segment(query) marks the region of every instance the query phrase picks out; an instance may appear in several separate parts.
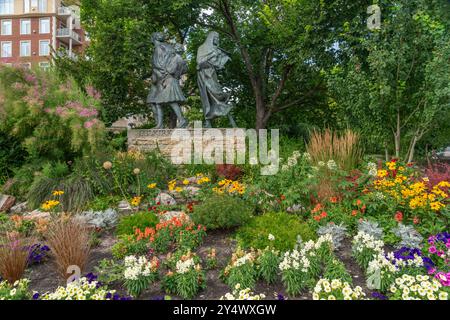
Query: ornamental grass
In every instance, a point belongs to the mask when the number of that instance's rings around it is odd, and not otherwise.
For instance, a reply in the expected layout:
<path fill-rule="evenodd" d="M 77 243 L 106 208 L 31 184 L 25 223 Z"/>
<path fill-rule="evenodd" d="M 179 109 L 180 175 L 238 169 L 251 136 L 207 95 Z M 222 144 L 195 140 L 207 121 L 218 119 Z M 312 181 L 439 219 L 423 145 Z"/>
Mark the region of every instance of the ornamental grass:
<path fill-rule="evenodd" d="M 55 261 L 59 273 L 65 280 L 71 275 L 67 273 L 70 266 L 78 266 L 82 272 L 88 260 L 90 249 L 90 232 L 88 228 L 85 224 L 70 217 L 64 216 L 52 221 L 46 234 L 47 242 Z"/>
<path fill-rule="evenodd" d="M 307 146 L 307 151 L 310 155 L 312 160 L 314 163 L 323 162 L 327 163 L 328 161 L 333 160 L 337 163 L 340 168 L 349 171 L 354 168 L 355 168 L 362 158 L 363 152 L 360 142 L 360 138 L 358 134 L 349 129 L 342 133 L 334 132 L 329 129 L 327 129 L 322 132 L 318 131 L 313 131 L 310 137 L 310 141 Z"/>
<path fill-rule="evenodd" d="M 11 284 L 14 284 L 16 281 L 21 279 L 28 264 L 28 258 L 33 242 L 30 237 L 26 237 L 18 232 L 4 232 L 0 231 L 0 276 Z"/>

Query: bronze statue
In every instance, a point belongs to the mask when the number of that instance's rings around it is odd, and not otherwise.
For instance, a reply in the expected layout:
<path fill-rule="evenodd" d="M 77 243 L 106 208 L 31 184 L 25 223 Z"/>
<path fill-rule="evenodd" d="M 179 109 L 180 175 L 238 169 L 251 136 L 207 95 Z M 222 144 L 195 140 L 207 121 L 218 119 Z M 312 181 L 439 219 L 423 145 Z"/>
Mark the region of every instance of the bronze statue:
<path fill-rule="evenodd" d="M 152 34 L 152 41 L 155 47 L 152 61 L 153 67 L 152 81 L 153 83 L 146 101 L 151 105 L 154 112 L 157 124 L 155 129 L 161 129 L 164 127 L 163 122 L 164 116 L 163 109 L 163 105 L 170 105 L 177 117 L 178 121 L 177 128 L 187 128 L 188 122 L 184 117 L 180 108 L 180 104 L 186 101 L 186 99 L 181 88 L 180 81 L 183 74 L 187 73 L 187 65 L 181 56 L 182 50 L 177 50 L 170 44 L 166 42 L 166 36 L 162 33 L 157 33 Z"/>
<path fill-rule="evenodd" d="M 231 94 L 224 91 L 218 80 L 217 73 L 219 70 L 223 69 L 225 65 L 231 59 L 223 49 L 219 48 L 219 34 L 216 32 L 210 32 L 204 44 L 198 49 L 197 60 L 198 82 L 205 120 L 205 127 L 212 128 L 212 120 L 222 116 L 227 116 L 232 127 L 236 127 L 236 124 L 230 112 L 234 106 L 229 102 Z"/>

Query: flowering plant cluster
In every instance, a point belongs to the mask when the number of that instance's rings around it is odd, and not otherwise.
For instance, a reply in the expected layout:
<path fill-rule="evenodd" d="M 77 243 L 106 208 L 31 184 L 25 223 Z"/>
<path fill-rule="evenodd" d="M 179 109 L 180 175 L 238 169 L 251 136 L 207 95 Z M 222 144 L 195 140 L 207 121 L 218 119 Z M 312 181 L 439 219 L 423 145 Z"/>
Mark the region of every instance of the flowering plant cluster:
<path fill-rule="evenodd" d="M 159 260 L 155 257 L 150 261 L 144 256 L 139 257 L 133 256 L 126 256 L 124 263 L 124 277 L 125 281 L 124 284 L 129 294 L 136 297 L 140 295 L 151 283 L 157 280 L 158 274 Z"/>
<path fill-rule="evenodd" d="M 233 288 L 238 284 L 246 288 L 254 288 L 258 277 L 258 273 L 255 265 L 257 257 L 257 253 L 253 249 L 247 252 L 238 247 L 232 255 L 231 259 L 229 263 L 225 268 L 222 273 L 222 277 L 227 285 L 231 288 Z"/>
<path fill-rule="evenodd" d="M 360 231 L 354 238 L 352 242 L 352 254 L 356 261 L 359 266 L 365 271 L 368 269 L 369 263 L 373 260 L 378 256 L 383 253 L 384 242 L 381 240 L 377 240 L 372 236 L 364 232 Z"/>
<path fill-rule="evenodd" d="M 390 299 L 393 300 L 449 300 L 449 288 L 443 286 L 438 280 L 427 275 L 421 275 L 413 276 L 405 274 L 404 275 L 396 279 L 390 288 Z"/>
<path fill-rule="evenodd" d="M 157 252 L 167 252 L 171 246 L 176 246 L 182 248 L 192 249 L 200 245 L 206 233 L 206 227 L 200 225 L 196 225 L 190 220 L 188 216 L 183 214 L 184 215 L 179 216 L 158 224 L 153 228 L 146 228 L 142 232 L 139 228 L 135 229 L 135 237 L 138 242 L 144 241 L 148 241 L 151 249 Z"/>
<path fill-rule="evenodd" d="M 430 236 L 428 239 L 424 249 L 435 264 L 438 269 L 443 271 L 450 272 L 450 233 L 446 232 L 443 232 L 438 234 Z"/>
<path fill-rule="evenodd" d="M 428 184 L 428 177 L 420 178 L 410 165 L 405 165 L 395 160 L 393 160 L 385 163 L 383 167 L 377 170 L 376 178 L 364 191 L 373 201 L 375 206 L 377 201 L 378 202 L 387 204 L 389 211 L 395 212 L 394 218 L 398 222 L 410 221 L 416 224 L 426 223 L 430 225 L 440 220 L 439 214 L 429 215 L 430 212 L 438 213 L 446 209 L 448 205 L 450 183 L 447 181 L 441 181 L 432 186 Z M 374 174 L 374 168 L 370 168 L 369 173 Z"/>
<path fill-rule="evenodd" d="M 210 270 L 215 269 L 217 266 L 216 248 L 210 248 L 207 253 L 206 260 L 206 268 Z"/>
<path fill-rule="evenodd" d="M 7 281 L 0 281 L 0 300 L 28 300 L 31 296 L 28 287 L 30 281 L 27 279 L 22 279 L 17 281 L 12 285 Z"/>
<path fill-rule="evenodd" d="M 112 300 L 112 299 L 116 291 L 110 291 L 106 288 L 103 288 L 100 283 L 96 281 L 92 281 L 86 277 L 83 277 L 76 281 L 70 283 L 65 287 L 61 286 L 57 288 L 54 292 L 48 292 L 41 295 L 34 293 L 33 298 L 35 300 L 103 300 Z"/>
<path fill-rule="evenodd" d="M 169 265 L 174 265 L 176 266 L 167 272 L 163 280 L 163 286 L 167 293 L 172 294 L 177 294 L 186 299 L 191 299 L 201 290 L 206 286 L 206 275 L 201 266 L 201 261 L 198 256 L 190 251 L 186 252 L 188 253 L 182 254 L 180 252 L 168 257 Z M 177 260 L 175 261 L 169 261 L 171 260 Z"/>
<path fill-rule="evenodd" d="M 236 285 L 232 293 L 227 293 L 219 299 L 222 300 L 261 300 L 265 299 L 266 296 L 263 294 L 254 294 L 251 290 L 250 288 L 242 289 L 241 288 L 240 284 L 236 284 Z"/>
<path fill-rule="evenodd" d="M 47 245 L 43 245 L 43 244 L 38 243 L 33 245 L 32 245 L 29 250 L 28 263 L 30 265 L 34 264 L 38 264 L 48 259 L 49 255 L 50 249 Z"/>
<path fill-rule="evenodd" d="M 282 279 L 288 293 L 292 295 L 297 295 L 315 279 L 319 275 L 321 268 L 321 263 L 332 254 L 333 248 L 332 236 L 328 234 L 323 236 L 322 236 L 315 242 L 311 240 L 305 243 L 299 250 L 295 250 L 285 253 L 282 261 L 279 266 L 282 274 Z"/>
<path fill-rule="evenodd" d="M 216 187 L 213 187 L 212 190 L 215 193 L 219 194 L 240 195 L 244 195 L 246 191 L 246 189 L 245 185 L 237 181 L 235 181 L 227 179 L 223 179 L 218 182 Z"/>
<path fill-rule="evenodd" d="M 313 300 L 365 300 L 366 295 L 363 291 L 361 287 L 357 286 L 353 289 L 350 284 L 346 282 L 343 282 L 339 279 L 327 280 L 329 279 L 320 279 L 317 283 L 314 289 L 313 294 Z"/>

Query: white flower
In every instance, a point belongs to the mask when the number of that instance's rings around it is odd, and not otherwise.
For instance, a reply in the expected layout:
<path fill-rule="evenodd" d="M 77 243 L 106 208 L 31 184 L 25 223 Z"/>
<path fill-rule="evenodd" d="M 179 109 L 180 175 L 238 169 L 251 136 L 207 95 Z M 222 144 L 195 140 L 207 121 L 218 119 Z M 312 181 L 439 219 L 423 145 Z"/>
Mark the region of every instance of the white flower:
<path fill-rule="evenodd" d="M 274 241 L 275 240 L 275 236 L 273 234 L 269 234 L 268 236 L 268 240 L 270 241 Z"/>
<path fill-rule="evenodd" d="M 336 170 L 338 167 L 335 161 L 334 160 L 330 160 L 327 162 L 327 166 L 329 170 Z"/>

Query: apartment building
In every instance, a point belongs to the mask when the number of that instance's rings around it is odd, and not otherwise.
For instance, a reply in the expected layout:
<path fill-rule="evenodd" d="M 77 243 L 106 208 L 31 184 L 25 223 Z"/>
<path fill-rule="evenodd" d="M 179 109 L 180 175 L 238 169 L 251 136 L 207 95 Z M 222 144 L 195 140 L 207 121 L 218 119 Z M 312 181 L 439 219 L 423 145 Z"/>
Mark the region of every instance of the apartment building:
<path fill-rule="evenodd" d="M 80 51 L 86 41 L 85 34 L 80 25 L 80 21 L 79 8 L 75 6 L 66 6 L 62 0 L 0 0 L 0 64 L 15 65 L 20 65 L 24 67 L 39 66 L 44 69 L 49 67 L 53 54 L 53 49 L 60 54 L 66 54 L 72 58 L 76 58 L 76 53 Z"/>

